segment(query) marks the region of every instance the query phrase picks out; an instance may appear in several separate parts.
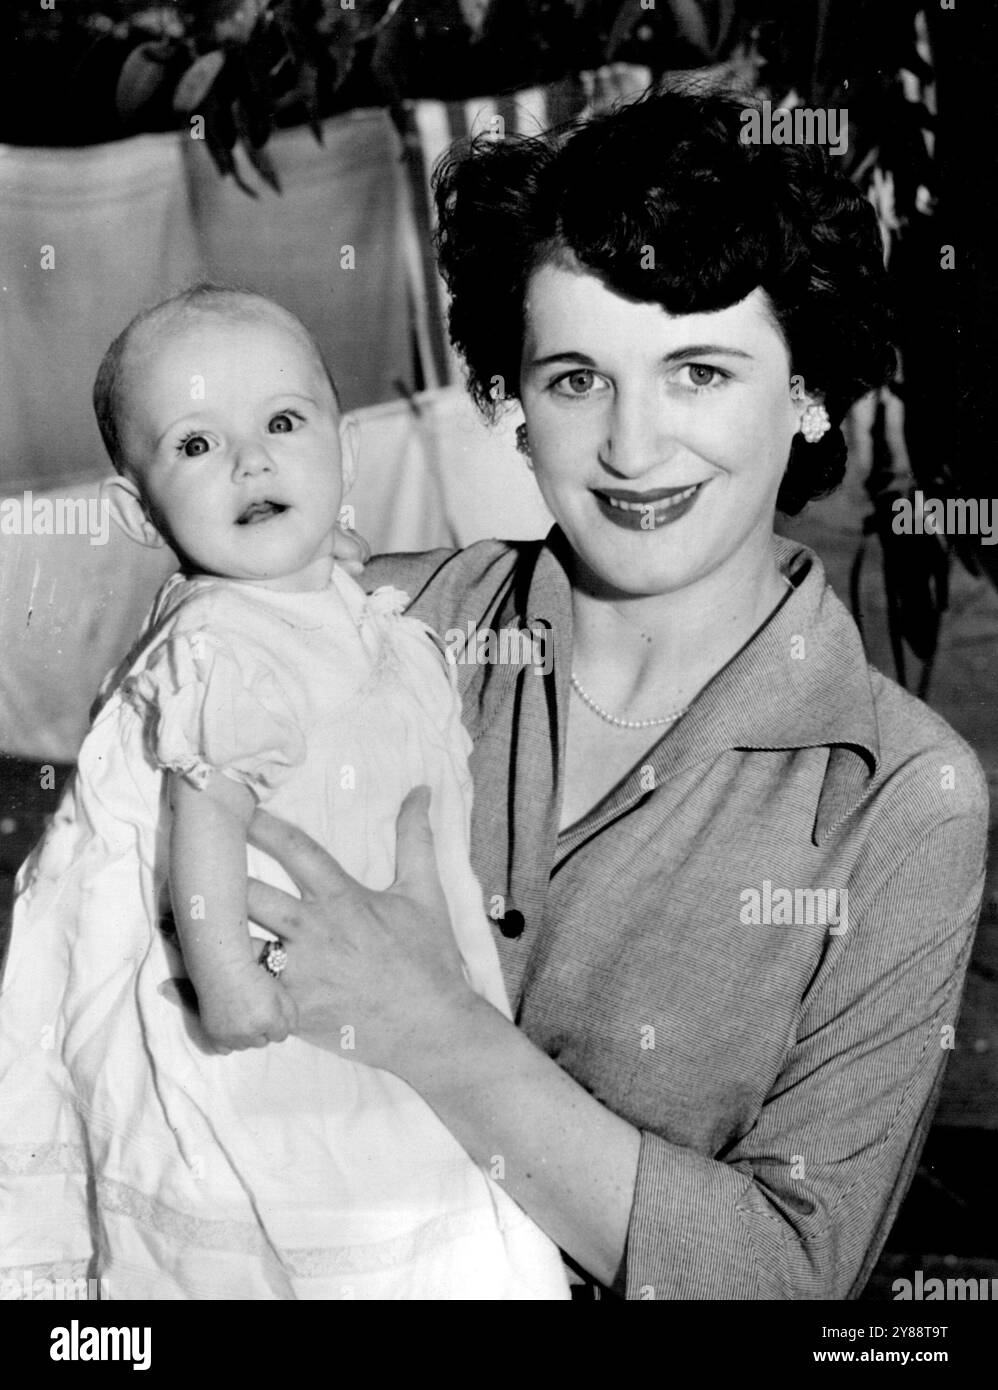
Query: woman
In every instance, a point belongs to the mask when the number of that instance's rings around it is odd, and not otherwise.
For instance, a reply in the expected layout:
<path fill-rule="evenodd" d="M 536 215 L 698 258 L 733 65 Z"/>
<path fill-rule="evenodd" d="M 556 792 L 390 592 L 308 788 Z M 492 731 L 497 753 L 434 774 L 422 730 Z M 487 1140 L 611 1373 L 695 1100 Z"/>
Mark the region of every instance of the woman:
<path fill-rule="evenodd" d="M 260 814 L 253 841 L 280 859 L 304 892 L 301 902 L 256 885 L 249 910 L 288 944 L 286 976 L 314 1040 L 334 1048 L 349 1024 L 358 1058 L 405 1078 L 559 1245 L 587 1286 L 637 1298 L 844 1298 L 859 1293 L 888 1232 L 924 1137 L 955 1020 L 982 889 L 987 800 L 975 756 L 941 719 L 866 664 L 858 633 L 810 551 L 773 535 L 775 510 L 792 512 L 842 479 L 845 451 L 838 425 L 852 401 L 884 380 L 891 365 L 879 238 L 872 212 L 819 148 L 743 144 L 743 106 L 723 97 L 671 91 L 558 135 L 470 146 L 438 175 L 441 264 L 452 293 L 451 334 L 467 360 L 472 394 L 489 411 L 501 393 L 523 406 L 522 445 L 557 524 L 545 541 L 380 558 L 363 581 L 407 589 L 414 613 L 440 631 L 530 629 L 553 644 L 553 663 L 460 666 L 465 719 L 475 743 L 474 860 L 494 919 L 517 1028 L 470 991 L 459 968 L 427 842 L 425 811 L 412 796 L 400 819 L 398 883 L 386 894 L 363 891 L 314 843 Z"/>

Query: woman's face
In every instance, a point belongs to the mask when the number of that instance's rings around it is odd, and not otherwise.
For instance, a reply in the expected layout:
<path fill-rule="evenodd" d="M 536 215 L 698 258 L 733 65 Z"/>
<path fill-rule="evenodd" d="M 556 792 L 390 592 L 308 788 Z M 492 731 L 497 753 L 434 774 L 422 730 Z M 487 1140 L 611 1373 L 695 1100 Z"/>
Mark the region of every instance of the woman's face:
<path fill-rule="evenodd" d="M 724 567 L 748 577 L 768 554 L 777 494 L 805 402 L 792 399 L 790 356 L 761 289 L 720 312 L 672 316 L 660 306 L 623 299 L 590 273 L 548 263 L 537 270 L 528 285 L 521 393 L 533 463 L 543 496 L 597 589 L 631 595 L 648 595 L 679 590 Z"/>

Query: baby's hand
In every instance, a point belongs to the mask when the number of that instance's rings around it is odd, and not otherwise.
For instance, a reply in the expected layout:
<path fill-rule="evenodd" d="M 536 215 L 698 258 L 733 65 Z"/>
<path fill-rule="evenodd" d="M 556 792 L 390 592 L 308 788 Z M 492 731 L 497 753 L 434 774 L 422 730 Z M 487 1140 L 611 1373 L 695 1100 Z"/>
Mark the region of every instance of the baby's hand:
<path fill-rule="evenodd" d="M 223 980 L 214 980 L 199 992 L 199 1010 L 202 1027 L 214 1047 L 220 1051 L 243 1050 L 285 1040 L 298 1024 L 297 1009 L 290 995 L 280 982 L 259 965 L 251 963 L 227 974 Z"/>

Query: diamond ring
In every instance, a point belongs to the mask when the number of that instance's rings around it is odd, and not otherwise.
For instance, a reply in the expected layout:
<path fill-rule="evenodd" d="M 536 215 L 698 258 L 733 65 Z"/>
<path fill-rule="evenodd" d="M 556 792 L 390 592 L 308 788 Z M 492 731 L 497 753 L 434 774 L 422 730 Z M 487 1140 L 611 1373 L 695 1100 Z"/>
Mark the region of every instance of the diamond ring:
<path fill-rule="evenodd" d="M 265 947 L 259 961 L 271 975 L 276 978 L 281 974 L 287 965 L 288 957 L 286 949 L 276 941 L 269 941 Z"/>

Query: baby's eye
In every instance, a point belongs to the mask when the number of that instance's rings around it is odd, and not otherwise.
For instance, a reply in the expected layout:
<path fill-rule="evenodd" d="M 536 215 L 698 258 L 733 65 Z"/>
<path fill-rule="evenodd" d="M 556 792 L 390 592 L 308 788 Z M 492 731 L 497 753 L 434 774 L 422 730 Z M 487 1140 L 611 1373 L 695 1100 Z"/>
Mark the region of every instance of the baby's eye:
<path fill-rule="evenodd" d="M 605 387 L 606 383 L 594 370 L 586 368 L 579 368 L 555 380 L 552 384 L 555 393 L 564 396 L 584 397 Z"/>
<path fill-rule="evenodd" d="M 269 432 L 274 433 L 288 433 L 293 431 L 295 427 L 296 417 L 291 414 L 286 412 L 282 412 L 272 417 L 268 426 Z"/>
<path fill-rule="evenodd" d="M 181 441 L 179 448 L 187 457 L 193 458 L 200 456 L 207 452 L 209 448 L 208 441 L 201 435 L 190 435 Z"/>

